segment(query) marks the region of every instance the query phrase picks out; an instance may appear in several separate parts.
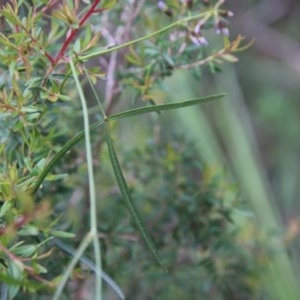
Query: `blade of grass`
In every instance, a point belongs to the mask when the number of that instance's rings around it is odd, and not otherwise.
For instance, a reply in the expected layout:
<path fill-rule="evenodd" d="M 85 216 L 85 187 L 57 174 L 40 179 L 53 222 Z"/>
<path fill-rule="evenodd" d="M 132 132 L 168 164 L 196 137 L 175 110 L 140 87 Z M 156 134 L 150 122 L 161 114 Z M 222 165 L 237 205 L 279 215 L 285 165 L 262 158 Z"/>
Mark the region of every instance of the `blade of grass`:
<path fill-rule="evenodd" d="M 208 102 L 214 100 L 219 99 L 225 96 L 225 94 L 215 94 L 217 95 L 212 95 L 204 97 L 193 99 L 191 100 L 172 103 L 168 103 L 166 104 L 149 106 L 130 110 L 115 114 L 111 115 L 106 118 L 109 120 L 118 119 L 126 117 L 129 117 L 141 114 L 143 114 L 151 112 L 158 112 L 166 110 L 171 110 L 199 104 L 201 103 Z"/>
<path fill-rule="evenodd" d="M 142 237 L 155 259 L 164 271 L 168 272 L 167 271 L 161 258 L 158 253 L 155 245 L 147 231 L 135 207 L 128 189 L 128 187 L 121 168 L 117 157 L 111 137 L 109 129 L 108 122 L 105 122 L 105 133 L 110 159 L 112 166 L 119 188 L 124 199 L 128 210 L 135 224 L 140 232 Z"/>

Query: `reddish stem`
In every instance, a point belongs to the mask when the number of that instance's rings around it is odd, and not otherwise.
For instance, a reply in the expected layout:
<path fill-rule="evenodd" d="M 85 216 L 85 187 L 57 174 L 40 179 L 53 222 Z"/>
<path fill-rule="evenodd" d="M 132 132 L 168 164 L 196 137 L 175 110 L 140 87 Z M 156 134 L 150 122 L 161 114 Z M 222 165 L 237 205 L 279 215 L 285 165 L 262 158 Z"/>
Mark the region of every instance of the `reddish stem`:
<path fill-rule="evenodd" d="M 85 22 L 95 11 L 96 6 L 100 3 L 101 0 L 95 0 L 88 11 L 86 13 L 80 21 L 79 24 L 78 28 L 72 30 L 70 34 L 67 39 L 66 39 L 59 52 L 55 58 L 52 64 L 53 66 L 57 64 L 60 59 L 61 59 L 70 43 L 81 27 Z"/>
<path fill-rule="evenodd" d="M 53 66 L 54 64 L 54 60 L 50 54 L 46 52 L 45 51 L 45 55 L 49 61 L 50 61 Z"/>

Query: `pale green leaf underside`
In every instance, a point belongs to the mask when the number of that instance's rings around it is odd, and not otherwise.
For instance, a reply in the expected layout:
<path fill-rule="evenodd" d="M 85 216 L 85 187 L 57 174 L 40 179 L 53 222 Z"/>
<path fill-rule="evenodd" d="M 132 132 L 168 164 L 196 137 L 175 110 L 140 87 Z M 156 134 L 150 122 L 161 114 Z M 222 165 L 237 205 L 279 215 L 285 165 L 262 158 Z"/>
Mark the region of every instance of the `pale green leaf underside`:
<path fill-rule="evenodd" d="M 160 112 L 160 111 L 176 109 L 185 107 L 195 105 L 202 103 L 207 102 L 221 98 L 225 96 L 225 94 L 216 94 L 211 96 L 203 97 L 186 101 L 170 103 L 166 104 L 143 107 L 115 114 L 112 115 L 107 118 L 111 120 L 116 119 L 134 116 L 136 115 L 143 114 L 151 112 Z"/>

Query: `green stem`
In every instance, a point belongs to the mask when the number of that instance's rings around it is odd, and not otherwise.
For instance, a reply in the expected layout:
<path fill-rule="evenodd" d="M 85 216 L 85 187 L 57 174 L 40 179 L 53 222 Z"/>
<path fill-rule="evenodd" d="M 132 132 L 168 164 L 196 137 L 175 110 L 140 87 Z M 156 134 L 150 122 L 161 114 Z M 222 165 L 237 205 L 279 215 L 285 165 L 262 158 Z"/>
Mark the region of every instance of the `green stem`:
<path fill-rule="evenodd" d="M 89 119 L 87 106 L 86 102 L 76 71 L 72 58 L 70 58 L 70 64 L 73 75 L 79 95 L 81 101 L 83 113 L 84 123 L 85 138 L 88 173 L 89 182 L 90 204 L 90 211 L 91 227 L 90 232 L 92 236 L 93 240 L 94 249 L 96 266 L 101 271 L 101 261 L 100 244 L 98 239 L 97 228 L 97 217 L 96 196 L 94 174 L 93 169 L 92 154 L 92 150 L 89 127 Z M 101 272 L 96 274 L 95 295 L 96 295 L 95 299 L 101 299 L 102 283 L 101 276 Z"/>
<path fill-rule="evenodd" d="M 201 18 L 205 17 L 208 13 L 210 15 L 213 13 L 209 10 L 183 19 L 172 23 L 156 31 L 131 41 L 106 49 L 85 55 L 81 56 L 80 57 L 81 60 L 86 60 L 93 57 L 102 55 L 110 53 L 121 49 L 137 43 L 151 38 L 155 36 L 159 35 L 166 31 L 190 21 Z"/>

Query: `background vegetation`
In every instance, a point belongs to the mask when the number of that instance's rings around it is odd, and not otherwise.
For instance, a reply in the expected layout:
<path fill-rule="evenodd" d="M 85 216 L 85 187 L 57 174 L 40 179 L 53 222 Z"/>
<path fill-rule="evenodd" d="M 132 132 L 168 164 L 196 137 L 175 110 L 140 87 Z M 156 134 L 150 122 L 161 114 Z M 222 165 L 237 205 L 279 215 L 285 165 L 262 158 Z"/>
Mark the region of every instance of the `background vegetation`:
<path fill-rule="evenodd" d="M 0 135 L 1 173 L 0 184 L 1 216 L 0 243 L 1 299 L 92 299 L 100 296 L 98 286 L 104 299 L 210 299 L 297 299 L 300 292 L 297 283 L 299 265 L 298 168 L 299 139 L 298 128 L 299 113 L 298 84 L 300 68 L 297 23 L 300 11 L 298 1 L 224 1 L 125 1 L 3 1 L 1 12 Z M 197 104 L 208 100 L 198 97 L 225 92 L 226 97 L 202 105 L 157 112 L 153 106 L 198 98 Z M 122 119 L 117 113 L 141 107 L 155 111 L 141 116 L 128 111 Z M 131 202 L 135 206 L 147 230 L 132 221 Z M 101 289 L 97 273 L 101 267 L 110 276 Z M 91 145 L 82 120 L 94 125 L 90 131 Z M 250 42 L 253 37 L 255 42 L 246 50 L 236 53 L 237 49 Z M 91 188 L 91 165 L 95 183 Z M 137 39 L 132 45 L 121 46 Z M 96 249 L 99 239 L 101 251 Z M 85 110 L 87 104 L 89 121 Z M 74 265 L 69 265 L 72 257 Z"/>

